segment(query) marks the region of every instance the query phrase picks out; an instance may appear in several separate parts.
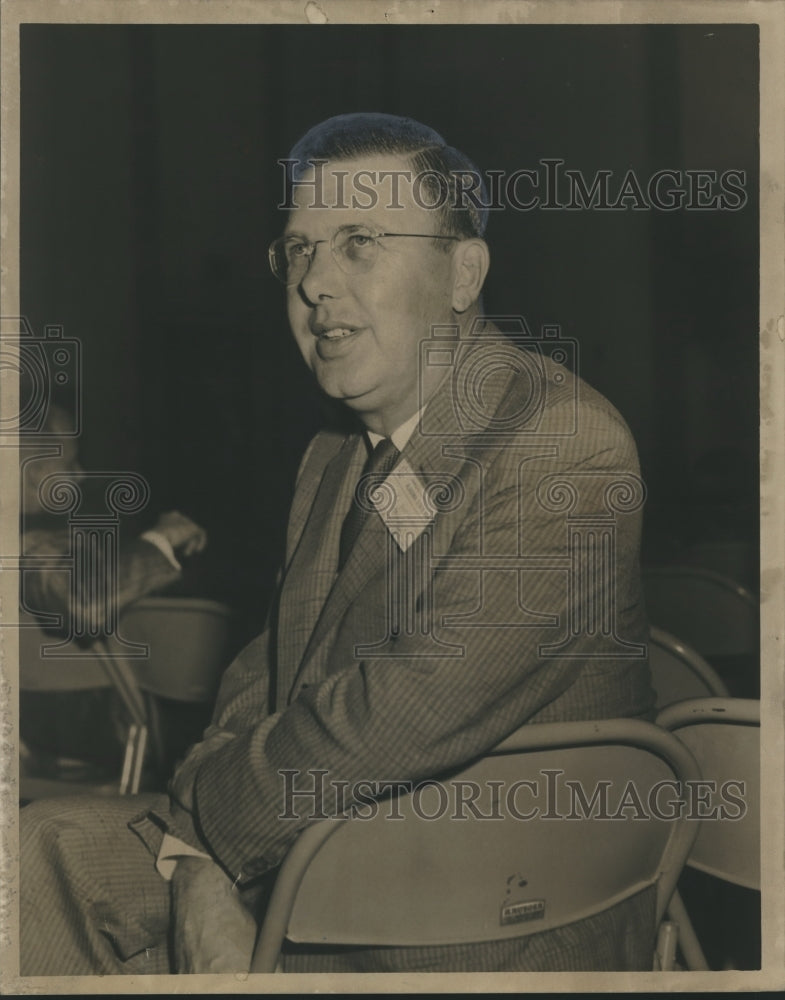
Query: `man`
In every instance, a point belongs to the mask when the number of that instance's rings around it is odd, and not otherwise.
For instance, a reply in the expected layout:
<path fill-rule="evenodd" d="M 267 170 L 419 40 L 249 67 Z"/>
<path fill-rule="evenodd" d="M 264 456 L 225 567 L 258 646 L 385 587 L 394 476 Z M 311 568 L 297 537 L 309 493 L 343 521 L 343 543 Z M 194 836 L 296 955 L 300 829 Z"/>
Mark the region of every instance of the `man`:
<path fill-rule="evenodd" d="M 637 481 L 636 450 L 624 422 L 607 401 L 543 353 L 526 356 L 481 320 L 479 298 L 489 264 L 481 209 L 438 199 L 471 164 L 430 129 L 409 119 L 363 114 L 340 116 L 313 128 L 292 151 L 293 203 L 283 235 L 270 249 L 272 269 L 286 286 L 289 320 L 295 339 L 323 391 L 358 419 L 353 431 L 326 430 L 315 438 L 303 459 L 291 511 L 286 556 L 267 628 L 227 670 L 211 726 L 174 775 L 170 798 L 35 811 L 25 832 L 28 848 L 23 883 L 23 973 L 164 972 L 172 968 L 164 943 L 170 932 L 176 971 L 247 970 L 256 927 L 249 910 L 267 891 L 266 882 L 315 811 L 307 795 L 285 804 L 283 770 L 328 772 L 324 811 L 341 808 L 331 790 L 374 779 L 418 780 L 442 773 L 484 752 L 524 723 L 646 714 L 654 704 L 643 654 L 646 630 L 638 583 L 639 503 L 618 518 L 612 579 L 614 623 L 611 632 L 579 627 L 609 582 L 599 574 L 585 592 L 568 585 L 573 560 L 564 497 L 571 488 L 583 514 L 607 516 L 608 491 Z M 335 971 L 650 968 L 653 943 L 652 895 L 646 892 L 601 915 L 560 931 L 469 947 L 312 950 L 302 947 L 284 956 L 286 971 Z M 368 196 L 352 199 L 347 181 L 361 180 Z M 368 472 L 377 443 L 385 457 L 376 473 Z M 393 198 L 388 182 L 396 173 L 401 183 Z M 409 514 L 397 520 L 406 494 Z M 280 818 L 288 804 L 296 818 Z"/>
<path fill-rule="evenodd" d="M 67 619 L 74 613 L 76 600 L 80 617 L 88 621 L 93 619 L 97 595 L 87 587 L 72 588 L 67 573 L 54 571 L 45 560 L 39 570 L 35 559 L 67 554 L 69 546 L 68 526 L 47 511 L 44 502 L 45 481 L 51 476 L 79 483 L 85 476 L 79 457 L 76 440 L 65 434 L 72 422 L 64 410 L 54 403 L 48 409 L 44 426 L 40 432 L 47 442 L 56 444 L 59 453 L 26 459 L 24 465 L 22 492 L 23 524 L 23 558 L 27 559 L 24 594 L 31 611 L 59 613 Z M 182 577 L 181 558 L 188 558 L 203 551 L 207 543 L 207 532 L 190 518 L 177 511 L 168 511 L 159 515 L 152 527 L 134 539 L 122 539 L 118 567 L 118 610 L 148 594 L 171 586 Z"/>
<path fill-rule="evenodd" d="M 72 569 L 58 567 L 56 560 L 66 560 L 73 544 L 67 522 L 49 512 L 45 502 L 47 480 L 77 483 L 85 478 L 75 439 L 66 433 L 72 422 L 65 410 L 53 403 L 48 408 L 40 436 L 52 447 L 49 454 L 27 457 L 22 468 L 22 606 L 31 616 L 59 614 L 62 624 L 61 632 L 73 634 L 76 622 L 84 623 L 87 631 L 106 614 L 104 578 L 108 570 L 106 554 L 102 549 L 95 556 L 88 579 L 74 579 Z M 115 772 L 121 761 L 125 738 L 118 697 L 111 691 L 47 692 L 20 691 L 20 729 L 27 753 L 27 771 L 43 770 L 78 777 L 85 762 L 102 770 Z M 129 604 L 145 596 L 168 589 L 183 578 L 183 561 L 204 550 L 208 540 L 205 530 L 177 510 L 160 513 L 152 528 L 135 538 L 121 538 L 118 553 L 114 613 L 119 613 Z M 19 676 L 24 686 L 26 675 L 38 663 L 33 642 L 23 644 Z M 26 655 L 36 656 L 31 664 Z"/>

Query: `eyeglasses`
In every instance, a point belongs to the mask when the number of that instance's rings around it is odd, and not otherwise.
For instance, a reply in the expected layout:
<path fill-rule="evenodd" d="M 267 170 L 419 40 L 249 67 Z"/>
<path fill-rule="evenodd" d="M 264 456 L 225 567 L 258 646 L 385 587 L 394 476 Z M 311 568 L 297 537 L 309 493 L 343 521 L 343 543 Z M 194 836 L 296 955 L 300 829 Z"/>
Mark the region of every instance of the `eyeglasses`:
<path fill-rule="evenodd" d="M 299 284 L 305 277 L 318 244 L 329 242 L 331 252 L 338 266 L 347 274 L 355 274 L 369 271 L 375 265 L 380 245 L 379 240 L 383 238 L 401 237 L 446 240 L 459 240 L 459 237 L 430 234 L 390 233 L 359 225 L 346 225 L 338 228 L 329 240 L 308 241 L 299 236 L 293 235 L 278 238 L 270 245 L 268 253 L 271 270 L 276 277 L 287 286 Z"/>

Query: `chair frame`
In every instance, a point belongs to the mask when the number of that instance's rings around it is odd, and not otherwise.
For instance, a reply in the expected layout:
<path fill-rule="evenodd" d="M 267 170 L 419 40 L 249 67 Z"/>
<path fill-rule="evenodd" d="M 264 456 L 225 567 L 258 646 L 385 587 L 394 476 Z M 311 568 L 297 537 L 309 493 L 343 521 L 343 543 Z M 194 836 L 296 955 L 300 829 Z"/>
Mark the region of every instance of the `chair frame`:
<path fill-rule="evenodd" d="M 680 728 L 700 724 L 725 723 L 745 725 L 760 725 L 760 700 L 731 698 L 701 698 L 678 702 L 664 708 L 657 717 L 657 725 L 676 735 Z M 678 927 L 678 942 L 688 967 L 692 971 L 709 971 L 709 966 L 704 953 L 678 889 L 675 888 L 667 908 L 667 915 Z M 689 867 L 689 856 L 684 863 Z"/>
<path fill-rule="evenodd" d="M 644 580 L 649 577 L 686 577 L 699 578 L 724 589 L 730 590 L 757 610 L 759 603 L 754 594 L 745 586 L 734 579 L 719 571 L 698 565 L 682 564 L 664 566 L 646 566 L 641 570 Z"/>
<path fill-rule="evenodd" d="M 748 588 L 735 580 L 717 571 L 697 566 L 677 564 L 677 565 L 643 567 L 642 572 L 643 593 L 645 598 L 647 580 L 689 579 L 702 582 L 706 585 L 733 595 L 738 602 L 746 607 L 746 611 L 757 618 L 760 611 L 760 602 Z M 705 650 L 693 642 L 689 644 L 702 656 L 726 655 L 724 649 Z M 661 627 L 667 623 L 656 622 Z M 759 625 L 757 632 L 759 637 Z"/>
<path fill-rule="evenodd" d="M 611 719 L 606 720 L 524 725 L 491 751 L 488 755 L 612 744 L 628 745 L 657 755 L 668 764 L 681 786 L 701 778 L 698 766 L 688 748 L 669 733 L 651 723 L 635 719 Z M 352 818 L 343 815 L 314 823 L 302 832 L 285 858 L 278 875 L 258 938 L 251 965 L 251 972 L 275 972 L 277 964 L 299 888 L 309 865 L 327 840 Z M 675 818 L 659 863 L 657 877 L 655 926 L 659 928 L 682 869 L 697 834 L 697 825 Z M 656 968 L 666 968 L 668 959 L 659 946 L 653 960 Z M 667 927 L 664 937 L 666 950 L 673 954 L 673 928 Z"/>
<path fill-rule="evenodd" d="M 724 722 L 752 725 L 760 725 L 760 701 L 756 699 L 712 698 L 689 699 L 676 703 L 663 709 L 657 717 L 656 724 L 671 732 L 688 725 L 697 724 L 701 722 L 711 723 Z"/>
<path fill-rule="evenodd" d="M 690 544 L 680 557 L 680 564 L 720 573 L 749 590 L 754 596 L 758 594 L 760 588 L 759 573 L 754 575 L 757 568 L 757 553 L 752 545 L 739 539 L 709 539 Z"/>
<path fill-rule="evenodd" d="M 714 697 L 729 698 L 729 692 L 726 684 L 712 666 L 696 651 L 686 643 L 665 630 L 656 626 L 650 626 L 649 643 L 665 650 L 673 657 L 678 660 L 695 676 L 705 684 L 708 689 L 708 696 Z"/>

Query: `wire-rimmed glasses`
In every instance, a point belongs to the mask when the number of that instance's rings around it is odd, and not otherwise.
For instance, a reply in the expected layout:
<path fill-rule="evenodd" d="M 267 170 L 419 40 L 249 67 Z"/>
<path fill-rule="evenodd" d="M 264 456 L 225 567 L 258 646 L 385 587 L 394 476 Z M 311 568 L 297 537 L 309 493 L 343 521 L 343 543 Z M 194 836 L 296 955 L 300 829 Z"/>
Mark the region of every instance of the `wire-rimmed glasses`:
<path fill-rule="evenodd" d="M 282 283 L 288 286 L 300 284 L 306 274 L 319 243 L 328 242 L 334 259 L 344 273 L 355 274 L 369 271 L 376 262 L 380 246 L 379 240 L 385 238 L 400 237 L 458 241 L 459 237 L 433 234 L 392 233 L 361 225 L 345 225 L 338 228 L 329 240 L 308 241 L 304 237 L 294 234 L 277 238 L 270 246 L 268 252 L 271 271 Z"/>

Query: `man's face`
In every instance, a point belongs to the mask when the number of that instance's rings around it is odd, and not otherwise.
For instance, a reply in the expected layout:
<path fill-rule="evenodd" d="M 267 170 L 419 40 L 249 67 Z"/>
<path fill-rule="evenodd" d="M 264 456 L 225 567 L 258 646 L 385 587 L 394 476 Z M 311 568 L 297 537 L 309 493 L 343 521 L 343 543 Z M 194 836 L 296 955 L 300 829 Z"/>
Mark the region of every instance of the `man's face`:
<path fill-rule="evenodd" d="M 329 207 L 313 207 L 314 188 L 297 189 L 285 234 L 296 234 L 311 242 L 327 240 L 317 246 L 301 284 L 288 287 L 288 313 L 292 331 L 305 360 L 326 394 L 349 405 L 374 432 L 389 434 L 415 413 L 421 403 L 419 385 L 419 342 L 429 337 L 431 326 L 455 321 L 452 309 L 452 254 L 436 246 L 430 239 L 380 238 L 378 253 L 371 271 L 349 275 L 339 267 L 328 242 L 341 225 L 362 225 L 388 233 L 439 234 L 439 213 L 417 205 L 409 182 L 402 178 L 397 201 L 403 208 L 391 208 L 391 179 L 379 179 L 379 172 L 412 169 L 405 157 L 380 156 L 326 164 L 323 170 L 323 204 Z M 375 185 L 364 175 L 361 183 L 376 194 L 373 208 L 337 207 L 351 204 L 354 172 L 371 170 Z M 435 386 L 424 385 L 425 399 Z M 361 203 L 366 204 L 372 199 L 362 194 Z M 343 198 L 336 188 L 342 184 Z"/>
<path fill-rule="evenodd" d="M 84 474 L 79 458 L 76 440 L 69 437 L 59 437 L 45 443 L 60 445 L 60 454 L 31 459 L 25 462 L 24 469 L 22 502 L 23 510 L 26 515 L 33 515 L 42 513 L 44 509 L 41 501 L 40 488 L 47 477 L 55 474 L 64 476 L 75 481 L 82 480 Z"/>

